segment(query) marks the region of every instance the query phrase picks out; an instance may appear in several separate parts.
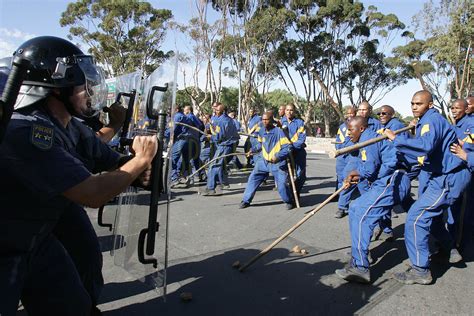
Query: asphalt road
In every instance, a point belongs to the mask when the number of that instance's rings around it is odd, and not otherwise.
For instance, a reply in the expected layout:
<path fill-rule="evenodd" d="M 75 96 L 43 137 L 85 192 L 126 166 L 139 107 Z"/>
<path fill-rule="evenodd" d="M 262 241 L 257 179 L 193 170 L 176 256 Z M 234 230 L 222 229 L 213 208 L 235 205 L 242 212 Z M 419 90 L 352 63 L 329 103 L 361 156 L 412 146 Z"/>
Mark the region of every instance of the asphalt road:
<path fill-rule="evenodd" d="M 97 226 L 97 211 L 88 211 L 97 231 L 103 248 L 105 285 L 100 306 L 105 315 L 293 315 L 346 314 L 390 315 L 409 314 L 417 315 L 436 314 L 473 314 L 474 308 L 474 248 L 472 243 L 464 253 L 464 262 L 454 266 L 449 264 L 446 257 L 440 256 L 432 264 L 434 284 L 427 286 L 415 285 L 406 287 L 391 278 L 392 272 L 406 269 L 408 261 L 403 238 L 404 213 L 397 214 L 393 221 L 396 240 L 392 242 L 375 241 L 371 245 L 371 254 L 377 260 L 371 268 L 372 283 L 368 285 L 350 284 L 335 276 L 334 271 L 345 264 L 350 246 L 348 218 L 334 219 L 337 203 L 330 203 L 269 253 L 241 274 L 231 266 L 237 261 L 246 262 L 297 222 L 310 210 L 335 191 L 335 160 L 324 156 L 309 154 L 307 180 L 301 199 L 302 208 L 287 211 L 270 181 L 257 192 L 251 207 L 243 210 L 237 209 L 250 172 L 236 172 L 230 175 L 231 188 L 220 196 L 206 197 L 197 194 L 203 188 L 198 186 L 173 190 L 168 219 L 169 236 L 166 301 L 161 288 L 151 289 L 162 284 L 162 276 L 149 266 L 145 268 L 136 261 L 136 241 L 138 233 L 146 219 L 146 192 L 137 200 L 134 209 L 123 209 L 116 218 L 116 205 L 106 206 L 104 218 L 106 222 L 115 222 L 118 241 L 114 247 L 112 233 L 106 228 Z M 156 252 L 161 265 L 164 257 L 165 208 L 162 203 L 159 208 L 161 229 L 159 233 Z M 297 245 L 309 253 L 305 255 L 290 252 Z M 182 293 L 192 293 L 192 301 L 182 301 Z M 114 248 L 115 255 L 111 258 L 110 250 Z"/>

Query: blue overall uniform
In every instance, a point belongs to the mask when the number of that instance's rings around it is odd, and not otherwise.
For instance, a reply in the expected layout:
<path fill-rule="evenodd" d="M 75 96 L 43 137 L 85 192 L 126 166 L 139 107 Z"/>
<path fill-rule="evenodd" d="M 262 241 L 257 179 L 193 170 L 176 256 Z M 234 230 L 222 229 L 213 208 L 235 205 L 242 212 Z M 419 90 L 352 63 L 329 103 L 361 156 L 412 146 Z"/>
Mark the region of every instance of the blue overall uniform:
<path fill-rule="evenodd" d="M 376 132 L 379 134 L 383 134 L 384 129 L 388 129 L 394 131 L 398 130 L 405 127 L 405 125 L 396 118 L 393 118 L 385 124 L 381 124 L 382 127 Z M 385 233 L 389 234 L 393 231 L 392 227 L 391 212 L 388 212 L 380 221 L 380 227 Z"/>
<path fill-rule="evenodd" d="M 213 158 L 232 153 L 233 147 L 237 140 L 238 142 L 239 136 L 232 119 L 225 113 L 214 118 L 210 125 L 211 133 L 211 142 L 215 144 L 216 148 Z M 225 183 L 224 169 L 226 160 L 225 158 L 219 158 L 210 164 L 208 174 L 207 188 L 213 191 L 216 187 L 216 178 L 221 185 Z"/>
<path fill-rule="evenodd" d="M 270 173 L 274 176 L 278 191 L 283 201 L 288 204 L 292 203 L 290 192 L 287 183 L 287 177 L 288 173 L 286 159 L 288 157 L 290 150 L 290 142 L 282 130 L 278 127 L 274 127 L 269 130 L 263 128 L 259 130 L 257 141 L 259 142 L 259 146 L 257 146 L 257 150 L 261 151 L 261 158 L 256 161 L 255 166 L 248 180 L 242 201 L 250 204 L 254 196 L 257 189 Z M 271 161 L 273 157 L 279 158 L 277 163 L 272 163 Z"/>
<path fill-rule="evenodd" d="M 187 168 L 189 159 L 188 151 L 189 141 L 188 143 L 189 133 L 188 128 L 182 125 L 174 124 L 173 143 L 171 153 L 171 171 L 170 178 L 171 182 L 175 182 L 179 179 L 180 173 L 180 158 L 187 163 L 181 165 Z M 173 120 L 175 123 L 180 122 L 190 125 L 190 122 L 182 112 L 176 112 L 174 116 L 173 115 Z"/>
<path fill-rule="evenodd" d="M 0 314 L 5 315 L 15 315 L 20 297 L 25 308 L 30 314 L 47 315 L 90 315 L 91 299 L 82 282 L 71 256 L 90 255 L 94 250 L 77 248 L 69 255 L 63 246 L 68 247 L 68 243 L 61 244 L 52 232 L 57 227 L 56 233 L 61 237 L 61 221 L 69 225 L 71 221 L 80 220 L 74 223 L 82 228 L 73 231 L 81 234 L 75 238 L 89 237 L 86 223 L 90 224 L 84 217 L 84 210 L 78 205 L 63 197 L 62 193 L 84 181 L 92 175 L 88 168 L 106 166 L 115 162 L 117 156 L 106 150 L 104 155 L 95 146 L 106 146 L 95 142 L 83 141 L 76 143 L 78 134 L 74 129 L 75 120 L 65 129 L 53 118 L 38 109 L 31 113 L 24 111 L 13 114 L 4 143 L 0 147 L 0 170 L 2 177 L 0 184 L 0 201 L 2 205 L 0 212 L 0 278 L 6 282 L 1 282 Z M 91 160 L 80 155 L 90 149 L 89 155 L 99 160 L 95 166 L 90 165 Z M 99 247 L 94 237 L 84 240 L 85 246 Z"/>
<path fill-rule="evenodd" d="M 304 125 L 304 121 L 298 118 L 294 118 L 290 122 L 286 116 L 281 119 L 282 127 L 287 127 L 290 141 L 292 145 L 292 151 L 290 156 L 293 160 L 292 165 L 296 166 L 295 167 L 295 185 L 297 193 L 300 194 L 302 188 L 306 179 L 306 158 L 307 154 L 305 148 L 306 133 Z"/>
<path fill-rule="evenodd" d="M 450 213 L 448 217 L 448 230 L 453 243 L 457 241 L 460 227 L 463 203 L 465 203 L 464 218 L 462 219 L 464 223 L 462 231 L 461 247 L 465 245 L 466 238 L 470 237 L 473 226 L 474 196 L 474 181 L 472 181 L 472 173 L 474 169 L 470 169 L 471 173 L 471 180 L 465 191 L 465 197 L 461 196 L 449 209 Z M 463 149 L 467 152 L 474 152 L 474 118 L 467 115 L 465 115 L 455 123 L 456 137 L 464 142 Z"/>
<path fill-rule="evenodd" d="M 240 158 L 236 155 L 230 158 L 229 164 L 231 164 L 235 165 L 235 167 L 239 169 L 243 168 L 243 166 L 239 159 Z M 238 133 L 239 132 L 241 131 L 241 126 L 240 122 L 236 119 L 234 117 L 233 122 Z M 239 142 L 239 140 L 238 140 L 234 143 L 233 148 L 233 152 L 236 152 Z M 240 140 L 240 135 L 239 138 Z"/>
<path fill-rule="evenodd" d="M 201 148 L 200 139 L 201 134 L 197 131 L 189 128 L 188 151 L 188 156 L 191 160 L 193 166 L 195 170 L 199 169 L 200 165 L 200 152 Z M 191 112 L 185 116 L 190 123 L 190 125 L 195 127 L 202 131 L 204 128 L 204 124 Z"/>
<path fill-rule="evenodd" d="M 261 124 L 261 116 L 257 115 L 253 115 L 248 121 L 247 134 L 255 136 L 257 136 L 258 132 L 259 131 L 261 127 L 260 122 Z M 257 152 L 257 150 L 256 150 L 259 146 L 257 139 L 254 137 L 249 137 L 246 142 L 245 147 L 245 151 L 248 152 L 248 151 Z M 247 160 L 247 164 L 250 165 L 254 165 L 256 157 L 252 156 L 250 156 Z"/>
<path fill-rule="evenodd" d="M 429 256 L 428 239 L 433 218 L 441 215 L 462 193 L 468 183 L 470 175 L 462 160 L 452 154 L 449 149 L 450 145 L 456 141 L 456 135 L 453 127 L 434 109 L 429 109 L 419 120 L 416 126 L 416 135 L 413 139 L 403 135 L 398 135 L 393 142 L 396 148 L 401 154 L 417 160 L 421 167 L 418 199 L 409 209 L 405 225 L 405 243 L 411 263 L 414 267 L 423 270 L 429 268 Z"/>
<path fill-rule="evenodd" d="M 339 127 L 336 137 L 336 143 L 335 147 L 337 150 L 354 145 L 352 144 L 348 135 L 348 129 L 345 121 Z M 336 160 L 337 189 L 339 189 L 343 184 L 344 179 L 347 174 L 344 174 L 344 169 L 349 159 L 350 154 L 345 154 L 337 157 Z M 339 194 L 338 203 L 338 209 L 345 211 L 348 210 L 352 193 L 353 190 L 348 189 L 343 191 Z"/>
<path fill-rule="evenodd" d="M 349 214 L 349 221 L 352 245 L 351 249 L 352 259 L 352 264 L 358 268 L 364 270 L 369 268 L 368 256 L 370 240 L 374 229 L 382 218 L 389 214 L 393 206 L 400 203 L 410 191 L 410 182 L 405 170 L 400 168 L 403 165 L 398 161 L 395 148 L 389 141 L 382 141 L 363 148 L 359 150 L 359 156 L 360 162 L 356 170 L 359 174 L 361 179 L 366 179 L 371 183 L 370 188 L 351 204 Z M 361 134 L 360 142 L 365 141 L 379 136 L 371 130 L 366 130 Z"/>

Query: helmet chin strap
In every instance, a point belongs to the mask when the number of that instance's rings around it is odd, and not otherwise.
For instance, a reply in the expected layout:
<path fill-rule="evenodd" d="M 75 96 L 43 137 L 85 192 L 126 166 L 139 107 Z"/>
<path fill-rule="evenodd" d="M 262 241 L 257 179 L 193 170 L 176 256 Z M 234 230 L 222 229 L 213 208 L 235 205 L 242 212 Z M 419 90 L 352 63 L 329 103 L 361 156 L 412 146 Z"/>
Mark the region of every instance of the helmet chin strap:
<path fill-rule="evenodd" d="M 69 114 L 77 117 L 82 118 L 85 116 L 81 113 L 79 113 L 75 110 L 73 105 L 70 99 L 73 93 L 73 87 L 67 87 L 65 88 L 61 88 L 59 91 L 61 92 L 58 94 L 52 91 L 51 96 L 52 96 L 64 104 L 65 107 Z"/>

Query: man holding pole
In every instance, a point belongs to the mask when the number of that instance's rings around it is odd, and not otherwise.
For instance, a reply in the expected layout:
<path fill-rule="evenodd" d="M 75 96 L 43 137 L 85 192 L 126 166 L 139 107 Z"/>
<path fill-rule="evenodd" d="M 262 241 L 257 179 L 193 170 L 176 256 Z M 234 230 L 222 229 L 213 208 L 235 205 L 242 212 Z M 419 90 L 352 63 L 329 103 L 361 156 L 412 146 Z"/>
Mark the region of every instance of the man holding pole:
<path fill-rule="evenodd" d="M 370 188 L 351 204 L 349 214 L 349 221 L 352 245 L 351 250 L 351 261 L 347 267 L 335 271 L 338 276 L 348 281 L 370 283 L 369 258 L 369 245 L 373 230 L 381 218 L 388 214 L 393 206 L 400 203 L 410 191 L 410 180 L 406 175 L 405 166 L 398 160 L 394 147 L 387 141 L 383 140 L 360 149 L 358 157 L 353 159 L 358 159 L 357 168 L 351 171 L 344 182 L 347 189 L 352 182 L 367 180 L 372 183 Z M 350 140 L 356 144 L 377 137 L 377 133 L 368 129 L 367 118 L 356 116 L 349 121 L 348 126 Z"/>
<path fill-rule="evenodd" d="M 299 196 L 302 188 L 306 179 L 306 158 L 307 154 L 305 148 L 306 133 L 304 123 L 304 121 L 295 117 L 296 111 L 294 104 L 290 103 L 285 107 L 285 116 L 281 120 L 282 128 L 288 130 L 288 137 L 291 142 L 293 150 L 290 157 L 293 159 L 292 164 L 295 168 L 295 183 L 297 195 Z"/>
<path fill-rule="evenodd" d="M 390 130 L 385 130 L 384 134 L 392 141 L 398 152 L 405 156 L 416 159 L 421 166 L 418 200 L 409 209 L 405 225 L 405 242 L 411 266 L 406 272 L 395 273 L 394 278 L 398 281 L 405 284 L 430 284 L 432 280 L 429 264 L 429 254 L 428 239 L 433 219 L 442 216 L 443 212 L 460 196 L 465 189 L 470 179 L 470 173 L 465 166 L 464 162 L 450 152 L 450 146 L 457 143 L 457 138 L 453 127 L 433 107 L 433 98 L 431 93 L 423 89 L 415 93 L 412 99 L 411 104 L 414 117 L 418 119 L 416 123 L 416 135 L 413 139 L 402 135 L 396 135 Z"/>
<path fill-rule="evenodd" d="M 337 150 L 354 144 L 350 140 L 348 129 L 348 121 L 356 115 L 356 111 L 355 107 L 351 107 L 347 108 L 345 114 L 345 120 L 340 126 L 337 133 L 336 138 L 336 142 L 335 146 Z M 352 190 L 346 190 L 341 192 L 339 196 L 338 203 L 338 209 L 335 215 L 336 218 L 342 218 L 346 214 L 348 210 L 351 197 Z M 343 154 L 336 158 L 337 189 L 343 186 L 343 182 L 345 177 L 344 173 L 344 169 L 347 163 L 350 156 L 349 154 Z"/>
<path fill-rule="evenodd" d="M 216 147 L 216 149 L 213 160 L 218 157 L 232 153 L 235 142 L 238 141 L 239 137 L 237 130 L 232 120 L 225 112 L 225 107 L 222 103 L 218 102 L 213 105 L 215 112 L 215 116 L 210 125 L 211 131 L 211 135 L 209 135 L 210 141 L 214 143 Z M 225 158 L 219 158 L 210 164 L 207 178 L 207 188 L 200 194 L 204 196 L 216 195 L 216 180 L 220 182 L 224 186 Z"/>
<path fill-rule="evenodd" d="M 249 207 L 257 189 L 270 173 L 274 176 L 278 191 L 288 210 L 293 209 L 294 205 L 291 196 L 287 183 L 287 167 L 286 158 L 288 157 L 290 149 L 290 142 L 281 129 L 273 125 L 273 115 L 269 112 L 265 112 L 262 116 L 262 121 L 264 128 L 259 131 L 257 139 L 259 143 L 257 150 L 261 152 L 261 158 L 256 161 L 255 166 L 249 178 L 240 207 L 241 209 Z"/>

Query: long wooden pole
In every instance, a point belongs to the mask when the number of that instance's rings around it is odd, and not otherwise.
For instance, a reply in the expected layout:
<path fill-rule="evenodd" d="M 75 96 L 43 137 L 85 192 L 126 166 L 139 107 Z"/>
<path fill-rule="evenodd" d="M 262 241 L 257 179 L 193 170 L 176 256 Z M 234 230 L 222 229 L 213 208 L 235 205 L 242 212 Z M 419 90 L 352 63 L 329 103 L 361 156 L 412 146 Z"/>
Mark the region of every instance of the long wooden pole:
<path fill-rule="evenodd" d="M 300 204 L 297 192 L 295 183 L 295 179 L 293 171 L 293 168 L 290 159 L 287 159 L 287 163 L 289 172 L 290 181 L 292 188 L 295 201 L 297 208 L 300 208 Z"/>
<path fill-rule="evenodd" d="M 328 154 L 330 158 L 334 158 L 336 157 L 362 148 L 373 144 L 379 142 L 388 138 L 385 134 L 381 136 L 377 137 L 354 145 L 337 150 L 329 152 Z M 408 131 L 414 128 L 413 126 L 408 126 L 395 131 L 393 133 L 397 134 Z"/>
<path fill-rule="evenodd" d="M 315 208 L 305 215 L 301 220 L 282 235 L 278 238 L 271 244 L 254 257 L 240 268 L 239 267 L 239 271 L 242 272 L 248 267 L 260 258 L 266 254 L 272 249 L 279 243 L 288 236 L 299 227 L 316 213 L 320 210 L 342 191 L 345 189 L 342 187 L 336 191 L 324 201 Z"/>

